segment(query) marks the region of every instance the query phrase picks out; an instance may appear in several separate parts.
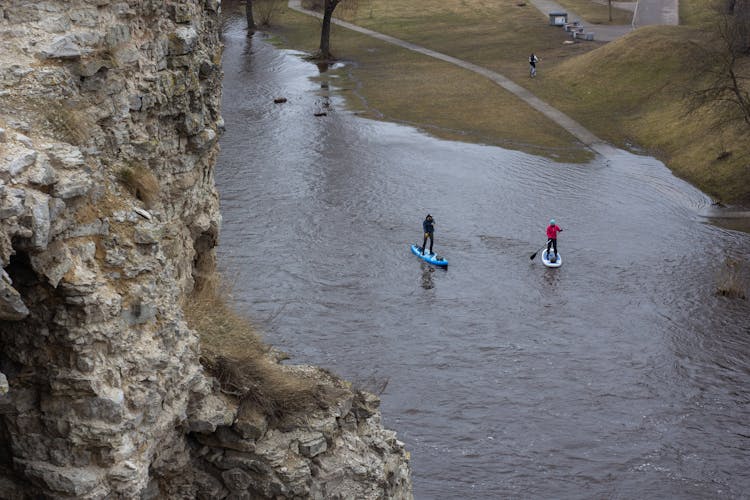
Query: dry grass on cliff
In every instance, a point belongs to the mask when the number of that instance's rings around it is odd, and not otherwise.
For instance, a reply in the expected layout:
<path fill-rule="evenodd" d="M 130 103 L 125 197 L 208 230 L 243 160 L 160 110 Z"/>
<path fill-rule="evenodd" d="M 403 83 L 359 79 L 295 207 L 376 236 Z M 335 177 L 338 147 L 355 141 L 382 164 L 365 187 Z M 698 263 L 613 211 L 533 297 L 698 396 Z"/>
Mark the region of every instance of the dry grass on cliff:
<path fill-rule="evenodd" d="M 219 381 L 223 392 L 241 399 L 252 401 L 273 422 L 302 411 L 326 408 L 330 399 L 329 389 L 314 379 L 307 377 L 292 369 L 279 364 L 274 357 L 269 346 L 263 343 L 247 318 L 238 313 L 231 305 L 231 297 L 218 282 L 206 284 L 194 293 L 184 307 L 188 325 L 199 333 L 201 341 L 201 362 L 206 370 Z"/>
<path fill-rule="evenodd" d="M 147 208 L 151 208 L 158 198 L 160 189 L 159 181 L 151 171 L 142 166 L 125 167 L 121 168 L 117 174 L 118 180 L 127 187 L 131 193 L 145 204 Z"/>
<path fill-rule="evenodd" d="M 38 116 L 42 116 L 56 136 L 74 145 L 84 145 L 90 136 L 95 124 L 85 111 L 78 105 L 56 100 L 39 101 L 33 105 L 34 110 Z"/>

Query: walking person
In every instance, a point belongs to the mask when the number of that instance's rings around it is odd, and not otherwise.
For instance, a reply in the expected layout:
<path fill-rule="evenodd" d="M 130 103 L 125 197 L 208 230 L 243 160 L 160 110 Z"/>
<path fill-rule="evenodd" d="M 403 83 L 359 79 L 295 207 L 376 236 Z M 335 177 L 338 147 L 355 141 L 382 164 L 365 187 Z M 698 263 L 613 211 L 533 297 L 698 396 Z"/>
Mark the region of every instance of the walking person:
<path fill-rule="evenodd" d="M 555 257 L 557 254 L 557 236 L 558 232 L 562 232 L 563 229 L 556 225 L 556 221 L 553 219 L 551 219 L 547 228 L 546 229 L 546 234 L 548 239 L 547 248 L 547 254 L 549 254 L 551 248 L 553 249 Z"/>
<path fill-rule="evenodd" d="M 434 226 L 435 222 L 433 218 L 430 214 L 428 214 L 423 222 L 423 226 L 424 238 L 422 248 L 422 255 L 424 255 L 427 241 L 429 238 L 430 242 L 429 254 L 433 254 L 433 244 Z"/>
<path fill-rule="evenodd" d="M 530 77 L 533 78 L 536 76 L 536 63 L 540 61 L 540 59 L 532 52 L 530 56 L 529 57 L 530 73 Z"/>

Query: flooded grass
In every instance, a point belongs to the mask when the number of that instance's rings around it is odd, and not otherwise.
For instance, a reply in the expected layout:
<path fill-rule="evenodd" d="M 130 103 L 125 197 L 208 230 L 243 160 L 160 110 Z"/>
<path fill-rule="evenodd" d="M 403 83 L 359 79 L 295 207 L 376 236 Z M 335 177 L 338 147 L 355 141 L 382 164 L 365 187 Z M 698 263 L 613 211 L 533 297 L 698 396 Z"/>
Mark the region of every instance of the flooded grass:
<path fill-rule="evenodd" d="M 330 366 L 377 393 L 389 381 L 384 397 L 384 416 L 412 449 L 416 498 L 496 498 L 499 492 L 522 492 L 532 498 L 574 498 L 583 490 L 604 498 L 610 491 L 649 489 L 653 497 L 740 497 L 748 488 L 746 456 L 739 452 L 730 430 L 744 428 L 748 418 L 742 387 L 748 387 L 746 302 L 716 296 L 717 255 L 736 255 L 748 237 L 711 227 L 689 209 L 706 201 L 702 195 L 669 174 L 657 160 L 622 153 L 581 168 L 560 168 L 543 159 L 501 150 L 440 141 L 406 128 L 361 120 L 335 108 L 330 119 L 313 119 L 312 112 L 328 93 L 316 67 L 235 31 L 226 37 L 224 98 L 227 126 L 216 176 L 224 206 L 220 259 L 237 271 L 237 290 L 252 313 L 270 327 L 268 339 L 307 361 Z M 451 272 L 427 272 L 404 245 L 417 236 L 422 205 L 440 211 L 440 246 L 458 266 Z M 578 228 L 565 233 L 566 267 L 551 273 L 529 260 L 550 209 Z M 663 450 L 656 468 L 644 467 L 634 482 L 632 469 L 653 449 Z M 583 443 L 589 461 L 559 451 L 568 443 Z M 305 248 L 304 261 L 289 258 L 288 248 Z M 272 97 L 289 96 L 288 104 L 275 106 Z M 357 80 L 338 84 L 355 93 Z M 497 473 L 529 468 L 533 474 Z M 360 63 L 349 58 L 343 74 Z M 613 230 L 628 236 L 617 244 Z M 637 432 L 621 422 L 637 422 Z M 664 481 L 666 468 L 675 481 Z M 665 434 L 664 422 L 676 424 Z"/>

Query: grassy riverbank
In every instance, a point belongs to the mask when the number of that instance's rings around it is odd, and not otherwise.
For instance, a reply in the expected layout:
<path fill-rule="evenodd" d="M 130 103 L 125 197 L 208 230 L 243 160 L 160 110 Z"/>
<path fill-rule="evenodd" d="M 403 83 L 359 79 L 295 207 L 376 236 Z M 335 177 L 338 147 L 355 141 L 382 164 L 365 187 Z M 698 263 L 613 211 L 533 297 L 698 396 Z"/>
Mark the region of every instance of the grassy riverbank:
<path fill-rule="evenodd" d="M 720 125 L 722 116 L 714 109 L 706 108 L 690 113 L 694 106 L 686 95 L 697 88 L 692 60 L 704 37 L 700 31 L 683 27 L 646 27 L 597 50 L 551 69 L 536 91 L 544 99 L 557 102 L 560 109 L 574 117 L 601 137 L 623 148 L 633 145 L 663 160 L 679 176 L 691 182 L 716 199 L 730 203 L 750 203 L 750 130 L 741 123 Z"/>
<path fill-rule="evenodd" d="M 645 27 L 589 53 L 556 65 L 537 83 L 536 94 L 572 116 L 601 137 L 623 148 L 636 147 L 663 160 L 673 171 L 719 201 L 746 205 L 750 204 L 750 131 L 744 122 L 723 123 L 726 112 L 713 106 L 698 108 L 689 95 L 708 83 L 694 69 L 711 41 L 706 30 L 713 28 L 716 22 L 709 2 L 702 0 L 681 0 L 680 5 L 681 26 L 659 26 Z M 750 58 L 746 58 L 743 74 L 750 74 Z"/>
<path fill-rule="evenodd" d="M 688 115 L 692 106 L 685 96 L 700 85 L 692 68 L 699 49 L 709 42 L 703 29 L 712 23 L 707 3 L 701 0 L 682 0 L 681 11 L 684 27 L 645 27 L 609 45 L 597 42 L 566 44 L 568 37 L 561 28 L 549 26 L 545 16 L 529 4 L 466 0 L 461 2 L 392 0 L 363 0 L 356 11 L 346 13 L 349 21 L 477 64 L 507 76 L 584 125 L 595 134 L 619 146 L 643 150 L 662 159 L 677 175 L 685 178 L 715 198 L 727 203 L 750 203 L 750 142 L 741 124 L 717 126 L 719 114 L 710 108 Z M 441 137 L 500 145 L 570 161 L 588 158 L 570 135 L 500 88 L 471 72 L 335 27 L 331 41 L 335 55 L 351 63 L 344 70 L 341 87 L 353 108 L 370 117 L 412 124 Z M 319 21 L 282 8 L 271 29 L 286 46 L 312 52 L 318 43 Z M 541 56 L 540 77 L 529 80 L 526 61 L 530 50 Z M 588 0 L 565 0 L 581 3 L 581 15 L 601 16 L 601 6 L 592 5 L 593 15 L 585 8 Z"/>

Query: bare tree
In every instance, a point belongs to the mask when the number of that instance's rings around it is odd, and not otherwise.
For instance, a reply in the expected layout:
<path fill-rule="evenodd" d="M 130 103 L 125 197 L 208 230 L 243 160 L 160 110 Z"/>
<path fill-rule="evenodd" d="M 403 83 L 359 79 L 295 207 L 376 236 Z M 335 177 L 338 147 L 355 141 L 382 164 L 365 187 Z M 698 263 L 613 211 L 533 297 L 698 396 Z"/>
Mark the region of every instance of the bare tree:
<path fill-rule="evenodd" d="M 744 121 L 750 128 L 750 38 L 750 0 L 728 0 L 717 16 L 717 27 L 714 32 L 715 40 L 705 51 L 703 72 L 709 83 L 693 94 L 697 105 L 711 104 L 722 106 L 728 111 L 724 118 L 724 122 L 738 120 Z"/>
<path fill-rule="evenodd" d="M 321 59 L 331 59 L 330 44 L 331 22 L 334 11 L 341 1 L 342 0 L 325 0 L 323 8 L 323 17 L 319 50 L 317 57 Z"/>
<path fill-rule="evenodd" d="M 260 26 L 270 26 L 272 18 L 280 9 L 280 3 L 276 0 L 245 0 L 245 7 L 248 33 L 253 33 L 258 26 L 255 21 L 255 14 L 257 15 Z"/>
<path fill-rule="evenodd" d="M 259 19 L 260 24 L 263 26 L 269 26 L 273 17 L 280 9 L 281 4 L 276 0 L 254 0 L 254 6 Z"/>
<path fill-rule="evenodd" d="M 309 9 L 321 11 L 323 16 L 319 49 L 316 55 L 316 59 L 333 59 L 330 48 L 331 25 L 334 12 L 339 5 L 345 6 L 347 14 L 354 15 L 359 4 L 359 0 L 308 0 L 302 4 Z"/>

